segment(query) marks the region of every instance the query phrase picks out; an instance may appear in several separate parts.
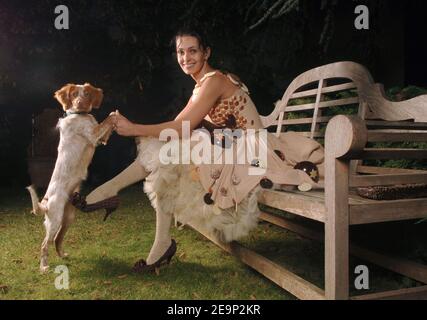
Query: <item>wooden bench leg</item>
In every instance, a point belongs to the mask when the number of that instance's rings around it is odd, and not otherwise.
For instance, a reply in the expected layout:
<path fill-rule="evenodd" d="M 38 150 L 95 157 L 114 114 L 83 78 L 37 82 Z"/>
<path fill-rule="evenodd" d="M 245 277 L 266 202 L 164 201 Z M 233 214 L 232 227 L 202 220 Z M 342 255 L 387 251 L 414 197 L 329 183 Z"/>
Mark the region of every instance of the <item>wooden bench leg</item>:
<path fill-rule="evenodd" d="M 348 183 L 349 163 L 332 157 L 325 159 L 326 163 L 325 182 L 325 203 L 327 211 L 325 225 L 325 293 L 326 299 L 340 300 L 345 299 L 349 299 L 349 216 L 348 193 Z"/>

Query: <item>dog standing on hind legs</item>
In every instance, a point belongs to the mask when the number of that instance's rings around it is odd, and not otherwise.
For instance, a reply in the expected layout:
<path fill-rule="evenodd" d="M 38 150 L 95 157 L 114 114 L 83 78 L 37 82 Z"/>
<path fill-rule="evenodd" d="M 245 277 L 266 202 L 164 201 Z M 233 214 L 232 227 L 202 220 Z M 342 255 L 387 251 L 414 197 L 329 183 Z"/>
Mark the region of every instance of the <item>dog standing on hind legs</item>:
<path fill-rule="evenodd" d="M 59 120 L 57 126 L 60 132 L 60 139 L 58 149 L 58 155 L 50 182 L 45 195 L 40 202 L 34 186 L 27 187 L 31 196 L 34 215 L 45 214 L 45 223 L 46 235 L 42 243 L 41 250 L 40 271 L 45 272 L 49 269 L 48 262 L 48 245 L 55 243 L 57 254 L 61 257 L 68 255 L 63 252 L 62 245 L 64 237 L 75 216 L 75 209 L 69 201 L 72 193 L 78 191 L 82 181 L 86 179 L 88 167 L 93 157 L 97 144 L 106 144 L 113 130 L 113 119 L 111 115 L 99 124 L 91 114 L 92 108 L 99 108 L 103 98 L 102 90 L 94 87 L 90 84 L 86 83 L 82 85 L 68 84 L 56 91 L 54 96 L 62 106 L 65 112 L 64 117 Z"/>

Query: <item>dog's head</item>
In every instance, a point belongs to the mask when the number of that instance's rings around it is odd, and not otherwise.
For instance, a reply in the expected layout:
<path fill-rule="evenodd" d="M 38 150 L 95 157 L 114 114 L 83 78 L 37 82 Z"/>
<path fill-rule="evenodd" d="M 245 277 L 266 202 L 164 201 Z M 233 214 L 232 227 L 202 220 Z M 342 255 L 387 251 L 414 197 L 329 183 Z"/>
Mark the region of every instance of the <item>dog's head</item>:
<path fill-rule="evenodd" d="M 96 88 L 88 83 L 83 84 L 85 85 L 68 84 L 63 87 L 59 90 L 55 92 L 54 96 L 63 107 L 64 111 L 68 110 L 78 112 L 90 112 L 94 108 L 99 108 L 100 105 L 103 99 L 103 93 L 102 89 Z"/>

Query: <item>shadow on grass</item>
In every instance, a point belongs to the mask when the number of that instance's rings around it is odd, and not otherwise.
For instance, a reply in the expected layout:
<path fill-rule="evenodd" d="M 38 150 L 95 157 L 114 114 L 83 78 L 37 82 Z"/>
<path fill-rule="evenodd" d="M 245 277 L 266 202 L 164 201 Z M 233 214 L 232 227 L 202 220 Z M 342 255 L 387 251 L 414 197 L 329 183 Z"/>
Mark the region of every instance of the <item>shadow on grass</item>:
<path fill-rule="evenodd" d="M 216 278 L 222 277 L 230 271 L 228 266 L 209 266 L 197 263 L 181 261 L 177 258 L 173 258 L 169 265 L 162 265 L 159 269 L 158 275 L 154 271 L 145 273 L 137 273 L 132 271 L 133 262 L 130 263 L 125 260 L 121 260 L 108 258 L 96 258 L 85 261 L 86 267 L 79 272 L 79 277 L 86 278 L 90 278 L 93 280 L 101 280 L 125 277 L 129 280 L 144 281 L 155 281 L 159 283 L 166 283 L 171 286 L 182 286 L 189 287 L 193 286 L 195 281 L 199 279 L 214 283 Z"/>

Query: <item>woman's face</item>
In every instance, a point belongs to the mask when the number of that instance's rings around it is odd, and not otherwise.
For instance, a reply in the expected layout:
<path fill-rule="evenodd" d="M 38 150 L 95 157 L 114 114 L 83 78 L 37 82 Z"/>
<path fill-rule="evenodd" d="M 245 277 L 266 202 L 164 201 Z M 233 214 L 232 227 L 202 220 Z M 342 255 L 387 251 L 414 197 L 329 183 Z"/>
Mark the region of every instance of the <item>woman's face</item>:
<path fill-rule="evenodd" d="M 205 62 L 209 57 L 210 49 L 203 50 L 200 45 L 198 39 L 192 36 L 181 36 L 176 39 L 177 60 L 183 71 L 188 75 L 194 75 L 200 72 L 203 67 Z"/>

